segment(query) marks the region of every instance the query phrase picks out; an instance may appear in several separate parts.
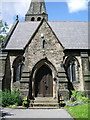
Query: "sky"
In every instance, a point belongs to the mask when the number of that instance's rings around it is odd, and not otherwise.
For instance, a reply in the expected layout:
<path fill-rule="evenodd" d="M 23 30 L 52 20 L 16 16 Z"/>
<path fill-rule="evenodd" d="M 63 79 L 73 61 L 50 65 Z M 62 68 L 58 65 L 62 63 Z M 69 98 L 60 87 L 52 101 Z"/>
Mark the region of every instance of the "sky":
<path fill-rule="evenodd" d="M 48 16 L 48 21 L 88 21 L 88 0 L 61 0 L 63 1 L 59 0 L 44 0 L 46 1 L 45 5 L 46 3 L 46 8 Z M 9 26 L 13 26 L 12 25 L 16 18 L 16 14 L 17 16 L 18 14 L 20 22 L 21 21 L 24 21 L 25 15 L 27 12 L 29 8 L 31 0 L 4 0 L 0 1 L 0 19 L 3 19 L 3 21 L 7 22 Z"/>

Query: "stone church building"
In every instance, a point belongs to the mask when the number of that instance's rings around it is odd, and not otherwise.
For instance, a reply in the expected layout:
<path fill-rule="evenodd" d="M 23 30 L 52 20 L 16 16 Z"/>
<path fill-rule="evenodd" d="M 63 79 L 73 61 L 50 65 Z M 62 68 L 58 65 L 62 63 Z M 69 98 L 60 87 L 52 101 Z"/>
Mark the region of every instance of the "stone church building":
<path fill-rule="evenodd" d="M 8 89 L 12 90 L 16 88 L 19 89 L 20 92 L 22 96 L 37 97 L 50 97 L 57 98 L 58 94 L 58 90 L 60 90 L 62 96 L 64 96 L 67 100 L 70 96 L 71 92 L 71 90 L 81 91 L 85 91 L 85 92 L 90 98 L 90 49 L 88 45 L 88 22 L 72 21 L 48 21 L 48 15 L 46 12 L 45 2 L 42 0 L 43 1 L 34 2 L 34 0 L 32 0 L 28 11 L 25 16 L 25 20 L 24 22 L 20 22 L 17 16 L 17 18 L 12 27 L 6 38 L 6 39 L 2 46 L 2 54 L 0 54 L 0 85 L 2 86 L 0 89 Z"/>

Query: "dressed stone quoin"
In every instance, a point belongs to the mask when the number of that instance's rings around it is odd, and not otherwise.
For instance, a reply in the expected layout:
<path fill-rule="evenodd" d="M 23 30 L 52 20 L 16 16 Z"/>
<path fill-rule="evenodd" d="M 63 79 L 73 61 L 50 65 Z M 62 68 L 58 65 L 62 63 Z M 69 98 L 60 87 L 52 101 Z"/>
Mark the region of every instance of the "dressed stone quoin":
<path fill-rule="evenodd" d="M 34 97 L 34 98 L 41 97 L 47 97 L 58 98 L 58 91 L 59 89 L 60 93 L 66 100 L 69 99 L 72 90 L 81 91 L 85 91 L 86 95 L 90 97 L 90 49 L 88 45 L 88 22 L 66 21 L 48 21 L 48 14 L 46 13 L 46 9 L 44 0 L 40 1 L 41 0 L 38 1 L 32 0 L 29 8 L 25 16 L 25 20 L 24 22 L 20 22 L 17 17 L 16 21 L 14 23 L 3 44 L 2 48 L 2 52 L 0 55 L 0 80 L 1 90 L 7 89 L 11 90 L 15 89 L 19 89 L 20 92 L 23 97 L 28 96 L 31 98 Z"/>

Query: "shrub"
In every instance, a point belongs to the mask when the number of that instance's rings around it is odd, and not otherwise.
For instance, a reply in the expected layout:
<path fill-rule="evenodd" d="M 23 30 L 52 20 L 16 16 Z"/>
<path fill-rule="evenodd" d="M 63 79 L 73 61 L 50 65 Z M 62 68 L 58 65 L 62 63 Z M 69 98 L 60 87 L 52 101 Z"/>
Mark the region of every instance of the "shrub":
<path fill-rule="evenodd" d="M 24 96 L 22 104 L 26 107 L 28 108 L 29 107 L 30 99 L 27 97 L 29 96 L 25 97 Z"/>
<path fill-rule="evenodd" d="M 74 91 L 72 91 L 72 96 L 76 96 L 77 95 L 77 91 L 72 90 Z"/>
<path fill-rule="evenodd" d="M 90 101 L 88 97 L 85 97 L 85 96 L 84 92 L 80 91 L 72 91 L 71 101 L 73 97 L 77 97 L 76 98 L 75 102 L 90 102 Z M 73 100 L 72 102 L 74 102 Z"/>
<path fill-rule="evenodd" d="M 2 93 L 2 106 L 5 107 L 11 105 L 20 105 L 22 101 L 21 95 L 20 94 L 18 90 L 15 90 L 11 92 L 8 90 L 4 90 Z"/>
<path fill-rule="evenodd" d="M 0 106 L 2 106 L 2 92 L 0 90 Z"/>

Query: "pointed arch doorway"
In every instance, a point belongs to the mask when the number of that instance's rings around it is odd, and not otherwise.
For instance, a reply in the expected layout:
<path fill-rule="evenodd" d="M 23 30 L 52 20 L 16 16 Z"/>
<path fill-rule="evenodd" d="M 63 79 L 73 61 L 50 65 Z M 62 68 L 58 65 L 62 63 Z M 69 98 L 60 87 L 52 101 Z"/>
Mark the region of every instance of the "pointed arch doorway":
<path fill-rule="evenodd" d="M 50 68 L 46 65 L 45 64 L 41 66 L 37 71 L 35 75 L 34 90 L 34 96 L 37 97 L 53 97 L 53 81 L 52 72 Z"/>

